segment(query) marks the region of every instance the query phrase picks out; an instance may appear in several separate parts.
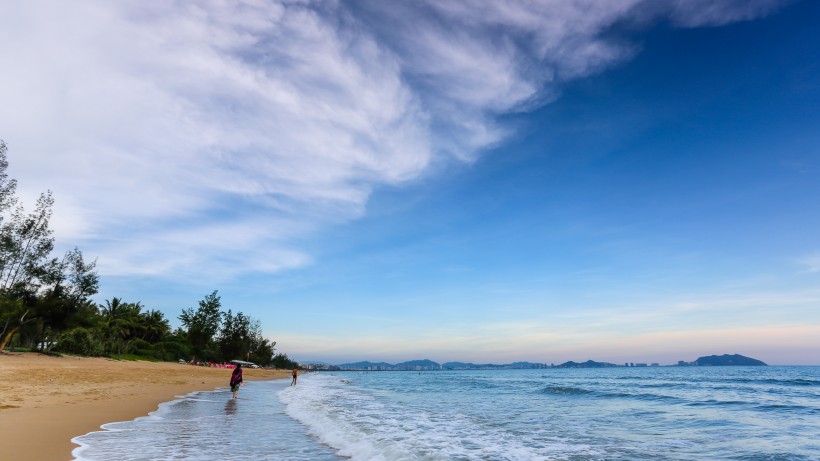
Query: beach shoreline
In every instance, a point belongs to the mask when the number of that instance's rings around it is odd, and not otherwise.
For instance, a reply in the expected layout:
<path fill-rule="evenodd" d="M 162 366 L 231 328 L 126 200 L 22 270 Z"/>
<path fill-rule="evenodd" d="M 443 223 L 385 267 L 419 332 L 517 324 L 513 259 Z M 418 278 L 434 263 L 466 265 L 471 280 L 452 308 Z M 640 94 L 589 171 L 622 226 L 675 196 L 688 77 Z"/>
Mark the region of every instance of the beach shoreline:
<path fill-rule="evenodd" d="M 34 353 L 0 353 L 0 446 L 17 461 L 68 461 L 73 459 L 72 450 L 78 446 L 70 441 L 75 437 L 100 429 L 103 424 L 131 420 L 157 410 L 160 404 L 195 391 L 211 391 L 228 385 L 231 370 L 164 362 L 120 361 L 110 359 L 68 356 L 55 357 Z M 244 375 L 247 381 L 260 380 L 288 379 L 291 372 L 284 370 L 245 369 Z"/>

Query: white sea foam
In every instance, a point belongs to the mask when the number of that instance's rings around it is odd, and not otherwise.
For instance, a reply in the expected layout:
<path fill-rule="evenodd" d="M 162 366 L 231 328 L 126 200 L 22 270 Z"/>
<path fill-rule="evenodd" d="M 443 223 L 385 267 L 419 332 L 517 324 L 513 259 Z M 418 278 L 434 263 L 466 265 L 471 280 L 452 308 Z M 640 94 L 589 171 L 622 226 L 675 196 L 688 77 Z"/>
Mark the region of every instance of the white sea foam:
<path fill-rule="evenodd" d="M 73 451 L 76 461 L 148 461 L 165 460 L 210 461 L 216 459 L 229 459 L 233 461 L 257 461 L 262 459 L 339 461 L 339 457 L 329 449 L 309 438 L 304 428 L 283 413 L 283 407 L 274 394 L 284 386 L 286 382 L 251 382 L 240 391 L 240 399 L 234 400 L 226 389 L 203 393 L 193 393 L 172 402 L 161 404 L 157 411 L 132 421 L 106 424 L 104 430 L 90 433 L 72 440 L 81 446 Z"/>
<path fill-rule="evenodd" d="M 302 381 L 298 386 L 285 389 L 278 396 L 287 406 L 286 413 L 309 427 L 311 433 L 343 455 L 355 461 L 467 460 L 490 459 L 552 460 L 560 454 L 575 453 L 593 454 L 594 450 L 583 444 L 567 444 L 554 441 L 533 443 L 525 438 L 505 430 L 502 424 L 493 424 L 491 415 L 480 418 L 460 412 L 457 406 L 427 401 L 420 402 L 386 390 L 375 392 L 350 385 L 346 379 L 330 375 L 318 375 Z"/>
<path fill-rule="evenodd" d="M 575 461 L 620 460 L 691 461 L 722 456 L 728 459 L 810 461 L 820 460 L 820 449 L 813 434 L 820 433 L 820 368 L 706 369 L 700 366 L 642 369 L 481 371 L 412 373 L 402 372 L 315 374 L 302 377 L 296 387 L 287 387 L 288 381 L 252 382 L 240 391 L 240 400 L 233 400 L 228 389 L 192 394 L 165 404 L 151 415 L 128 422 L 106 424 L 103 430 L 73 439 L 82 446 L 74 451 L 78 461 L 208 461 L 221 458 L 233 461 L 339 461 L 346 458 L 355 461 L 514 461 L 546 460 Z"/>

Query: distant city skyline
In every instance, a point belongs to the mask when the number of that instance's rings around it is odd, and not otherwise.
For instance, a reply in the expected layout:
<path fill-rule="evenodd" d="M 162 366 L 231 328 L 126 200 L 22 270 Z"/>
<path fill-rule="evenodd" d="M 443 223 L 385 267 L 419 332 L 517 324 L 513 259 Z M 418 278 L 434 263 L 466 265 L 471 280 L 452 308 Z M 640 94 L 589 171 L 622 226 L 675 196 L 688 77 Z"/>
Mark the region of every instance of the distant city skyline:
<path fill-rule="evenodd" d="M 671 363 L 713 354 L 742 354 L 775 365 L 820 365 L 820 42 L 817 38 L 820 3 L 805 1 L 653 1 L 301 2 L 256 1 L 180 3 L 9 1 L 0 5 L 0 51 L 8 68 L 0 74 L 0 137 L 8 146 L 9 174 L 28 209 L 41 191 L 53 190 L 57 255 L 78 245 L 88 259 L 96 258 L 101 281 L 98 303 L 116 297 L 162 311 L 176 328 L 181 311 L 218 289 L 223 307 L 258 319 L 277 350 L 300 362 L 406 361 L 421 358 L 479 363 L 585 361 Z"/>

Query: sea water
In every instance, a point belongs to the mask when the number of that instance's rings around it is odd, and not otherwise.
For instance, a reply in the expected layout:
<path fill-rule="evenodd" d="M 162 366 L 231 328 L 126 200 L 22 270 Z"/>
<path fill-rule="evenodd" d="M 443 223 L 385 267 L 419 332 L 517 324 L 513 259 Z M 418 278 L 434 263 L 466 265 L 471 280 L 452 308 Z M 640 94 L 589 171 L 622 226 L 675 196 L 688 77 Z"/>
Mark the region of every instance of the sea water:
<path fill-rule="evenodd" d="M 164 405 L 150 416 L 131 421 L 106 425 L 103 430 L 74 439 L 82 446 L 74 451 L 77 460 L 117 461 L 144 460 L 568 460 L 820 460 L 820 367 L 626 367 L 622 368 L 461 371 L 315 373 L 300 377 L 297 387 L 288 386 L 289 381 L 250 382 L 240 390 L 240 400 L 232 400 L 227 389 L 189 395 Z"/>

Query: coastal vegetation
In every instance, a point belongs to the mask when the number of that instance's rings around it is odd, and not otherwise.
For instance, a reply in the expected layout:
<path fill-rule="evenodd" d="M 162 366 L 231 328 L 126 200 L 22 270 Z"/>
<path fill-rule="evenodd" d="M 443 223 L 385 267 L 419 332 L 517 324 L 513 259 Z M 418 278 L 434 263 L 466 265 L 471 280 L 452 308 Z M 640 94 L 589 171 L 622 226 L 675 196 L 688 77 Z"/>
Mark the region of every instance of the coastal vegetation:
<path fill-rule="evenodd" d="M 182 326 L 172 331 L 170 323 L 162 311 L 145 307 L 139 302 L 127 302 L 116 296 L 97 305 L 91 298 L 99 292 L 100 282 L 95 261 L 87 261 L 79 248 L 70 249 L 61 257 L 53 256 L 55 245 L 53 230 L 49 227 L 54 201 L 51 191 L 44 192 L 38 198 L 32 211 L 27 212 L 16 195 L 17 182 L 8 176 L 7 145 L 0 139 L 0 353 L 8 346 L 47 353 L 60 352 L 89 356 L 106 356 L 118 358 L 137 358 L 170 361 L 222 362 L 234 359 L 248 360 L 263 366 L 272 365 L 287 368 L 297 365 L 284 354 L 273 355 L 275 343 L 263 337 L 260 322 L 242 313 L 224 309 L 217 291 L 205 296 L 196 308 L 182 309 L 179 319 Z"/>

